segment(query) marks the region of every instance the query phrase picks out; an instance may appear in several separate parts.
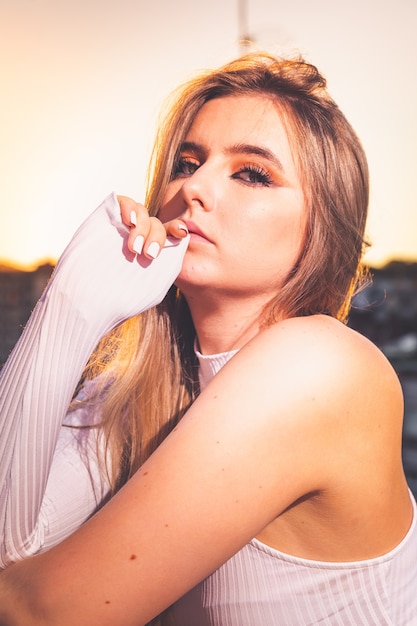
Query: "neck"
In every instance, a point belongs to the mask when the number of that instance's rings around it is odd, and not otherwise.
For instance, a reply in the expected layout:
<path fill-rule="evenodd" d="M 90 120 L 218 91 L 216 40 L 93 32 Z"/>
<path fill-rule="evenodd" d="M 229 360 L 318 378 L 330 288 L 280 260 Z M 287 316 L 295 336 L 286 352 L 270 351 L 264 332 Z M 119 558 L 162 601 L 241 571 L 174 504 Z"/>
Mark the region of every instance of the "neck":
<path fill-rule="evenodd" d="M 264 303 L 244 302 L 237 298 L 227 301 L 223 299 L 217 302 L 207 302 L 207 300 L 187 298 L 197 335 L 199 351 L 205 355 L 216 354 L 238 349 L 242 347 L 260 331 L 260 312 Z"/>

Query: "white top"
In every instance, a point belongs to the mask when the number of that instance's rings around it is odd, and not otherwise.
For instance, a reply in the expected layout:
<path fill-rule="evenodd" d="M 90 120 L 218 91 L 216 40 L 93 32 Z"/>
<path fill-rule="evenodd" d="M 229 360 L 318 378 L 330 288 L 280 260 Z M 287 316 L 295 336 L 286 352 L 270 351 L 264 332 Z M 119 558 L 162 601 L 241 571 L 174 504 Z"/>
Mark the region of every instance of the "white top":
<path fill-rule="evenodd" d="M 69 403 L 86 362 L 98 339 L 122 320 L 156 304 L 163 298 L 179 271 L 188 240 L 182 240 L 174 247 L 171 241 L 157 259 L 146 267 L 132 257 L 120 255 L 120 249 L 127 232 L 121 224 L 118 202 L 112 193 L 80 228 L 64 253 L 23 334 L 0 376 L 0 526 L 1 530 L 0 567 L 55 545 L 79 527 L 102 504 L 109 492 L 109 486 L 98 470 L 97 447 L 98 430 L 62 427 L 95 424 L 100 417 L 86 405 L 66 415 Z M 403 626 L 417 625 L 417 533 L 416 515 L 409 533 L 395 550 L 379 558 L 355 563 L 325 563 L 296 558 L 279 552 L 254 539 L 208 578 L 175 604 L 177 626 L 272 626 L 326 625 L 357 626 L 365 624 Z M 203 389 L 235 352 L 204 357 L 197 352 L 200 363 L 200 383 Z M 90 392 L 87 386 L 80 399 Z"/>
<path fill-rule="evenodd" d="M 175 626 L 314 626 L 318 624 L 325 626 L 417 626 L 417 539 L 416 508 L 414 503 L 414 518 L 412 526 L 404 539 L 394 550 L 383 556 L 371 560 L 347 563 L 322 562 L 303 559 L 282 553 L 254 539 L 221 567 L 174 605 Z"/>

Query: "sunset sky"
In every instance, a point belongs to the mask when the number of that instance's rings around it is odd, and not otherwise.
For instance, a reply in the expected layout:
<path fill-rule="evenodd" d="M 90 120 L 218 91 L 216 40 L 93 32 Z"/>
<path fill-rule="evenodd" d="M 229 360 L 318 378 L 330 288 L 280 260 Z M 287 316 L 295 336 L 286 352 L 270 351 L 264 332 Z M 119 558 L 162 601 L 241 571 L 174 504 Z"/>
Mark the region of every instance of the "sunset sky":
<path fill-rule="evenodd" d="M 145 172 L 160 106 L 173 88 L 199 70 L 224 63 L 239 54 L 238 0 L 29 0 L 0 0 L 0 177 L 2 204 L 0 211 L 0 258 L 22 264 L 57 258 L 81 221 L 113 190 L 143 201 Z M 274 0 L 246 0 L 249 32 L 258 48 L 285 54 L 299 52 L 318 66 L 327 78 L 330 90 L 361 138 L 369 159 L 371 178 L 371 209 L 368 231 L 374 246 L 366 259 L 377 265 L 393 258 L 417 260 L 417 186 L 416 182 L 417 118 L 417 2 L 413 0 L 300 0 L 293 2 Z"/>

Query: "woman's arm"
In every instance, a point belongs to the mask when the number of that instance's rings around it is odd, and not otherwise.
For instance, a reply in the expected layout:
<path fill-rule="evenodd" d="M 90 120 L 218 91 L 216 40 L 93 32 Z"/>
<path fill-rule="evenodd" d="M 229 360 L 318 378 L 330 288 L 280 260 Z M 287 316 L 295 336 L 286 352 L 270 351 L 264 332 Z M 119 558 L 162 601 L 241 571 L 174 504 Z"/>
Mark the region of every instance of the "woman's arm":
<path fill-rule="evenodd" d="M 9 569 L 1 585 L 18 596 L 14 608 L 7 606 L 0 591 L 0 605 L 20 619 L 17 624 L 101 625 L 138 626 L 147 622 L 217 568 L 300 497 L 326 486 L 336 464 L 339 450 L 332 444 L 344 434 L 328 427 L 337 413 L 343 426 L 351 388 L 337 373 L 342 363 L 316 334 L 320 336 L 320 325 L 309 332 L 303 332 L 305 321 L 287 323 L 264 332 L 239 352 L 210 383 L 179 424 L 144 465 L 109 503 L 78 531 L 54 549 Z M 4 618 L 0 624 L 7 626 L 13 622 Z"/>
<path fill-rule="evenodd" d="M 130 252 L 127 245 L 130 229 L 122 223 L 119 203 L 112 193 L 81 226 L 64 252 L 46 289 L 36 307 L 21 337 L 1 373 L 0 384 L 0 525 L 2 540 L 0 555 L 0 567 L 40 550 L 45 541 L 45 533 L 53 531 L 59 541 L 59 530 L 49 528 L 50 519 L 44 515 L 39 519 L 59 431 L 76 386 L 85 365 L 98 340 L 120 322 L 160 302 L 173 282 L 180 269 L 188 240 L 172 242 L 153 262 Z M 63 481 L 61 492 L 56 491 L 65 499 L 67 484 Z M 81 502 L 80 523 L 85 520 L 85 507 Z M 68 519 L 61 519 L 63 533 L 70 532 L 66 526 Z M 54 472 L 60 472 L 59 459 L 55 458 Z M 66 500 L 77 498 L 78 494 L 69 492 Z M 54 513 L 58 523 L 61 510 Z M 73 506 L 72 513 L 77 516 L 77 509 Z M 80 488 L 80 498 L 86 493 Z M 54 507 L 50 502 L 44 506 Z"/>

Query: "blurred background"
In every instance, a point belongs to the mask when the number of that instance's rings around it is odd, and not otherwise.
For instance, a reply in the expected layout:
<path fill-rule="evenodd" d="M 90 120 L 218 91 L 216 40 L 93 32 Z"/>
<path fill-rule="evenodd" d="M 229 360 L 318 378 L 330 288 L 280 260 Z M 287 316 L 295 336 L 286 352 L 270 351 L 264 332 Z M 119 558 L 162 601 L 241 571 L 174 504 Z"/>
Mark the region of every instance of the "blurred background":
<path fill-rule="evenodd" d="M 368 233 L 372 246 L 366 257 L 374 278 L 373 284 L 356 298 L 349 323 L 378 343 L 400 374 L 405 396 L 404 460 L 410 485 L 417 492 L 417 189 L 414 172 L 417 141 L 417 38 L 417 3 L 413 0 L 299 0 L 293 3 L 271 0 L 127 0 L 0 0 L 0 186 L 2 198 L 0 214 L 0 368 L 14 345 L 62 250 L 81 221 L 112 191 L 144 200 L 146 169 L 161 106 L 174 87 L 201 70 L 221 64 L 252 48 L 288 55 L 300 54 L 318 66 L 327 79 L 330 91 L 362 139 L 370 163 L 371 197 Z"/>

